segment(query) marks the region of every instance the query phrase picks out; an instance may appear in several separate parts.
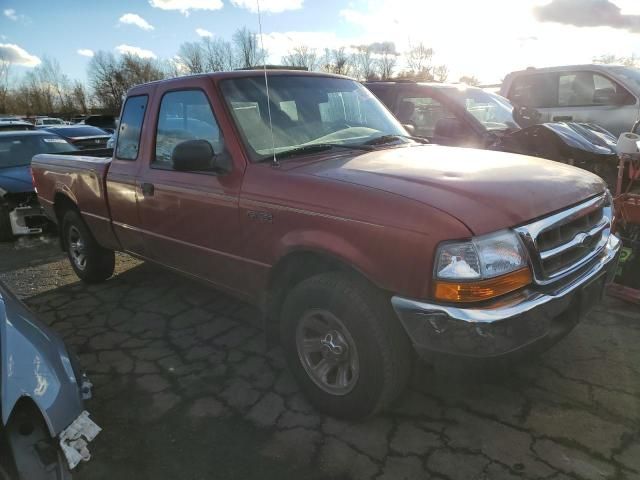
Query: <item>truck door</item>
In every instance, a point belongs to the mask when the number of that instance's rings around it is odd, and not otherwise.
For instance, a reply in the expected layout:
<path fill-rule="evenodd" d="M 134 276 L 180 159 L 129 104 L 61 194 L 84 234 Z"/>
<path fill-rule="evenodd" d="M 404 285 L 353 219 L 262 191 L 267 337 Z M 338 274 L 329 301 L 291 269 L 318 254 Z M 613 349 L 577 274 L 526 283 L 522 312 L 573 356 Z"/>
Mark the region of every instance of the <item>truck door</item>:
<path fill-rule="evenodd" d="M 175 89 L 175 85 L 158 86 L 151 107 L 151 116 L 155 128 L 149 138 L 150 151 L 145 154 L 138 177 L 138 196 L 143 235 L 148 257 L 170 267 L 209 281 L 223 288 L 242 292 L 242 283 L 240 261 L 236 254 L 239 224 L 238 213 L 238 201 L 243 169 L 241 163 L 233 164 L 233 158 L 228 159 L 233 165 L 231 172 L 219 173 L 208 171 L 187 172 L 174 170 L 172 164 L 172 152 L 179 143 L 189 140 L 206 140 L 212 147 L 215 155 L 231 155 L 228 150 L 210 99 L 215 98 L 211 80 L 206 77 L 193 77 L 180 82 L 180 89 Z"/>
<path fill-rule="evenodd" d="M 122 248 L 126 251 L 135 254 L 144 256 L 146 252 L 140 231 L 140 220 L 137 206 L 136 179 L 141 157 L 145 156 L 144 143 L 140 142 L 145 116 L 147 112 L 148 96 L 144 95 L 128 96 L 123 109 L 118 130 L 118 137 L 113 159 L 108 172 L 106 181 L 107 199 L 110 210 L 113 228 Z"/>

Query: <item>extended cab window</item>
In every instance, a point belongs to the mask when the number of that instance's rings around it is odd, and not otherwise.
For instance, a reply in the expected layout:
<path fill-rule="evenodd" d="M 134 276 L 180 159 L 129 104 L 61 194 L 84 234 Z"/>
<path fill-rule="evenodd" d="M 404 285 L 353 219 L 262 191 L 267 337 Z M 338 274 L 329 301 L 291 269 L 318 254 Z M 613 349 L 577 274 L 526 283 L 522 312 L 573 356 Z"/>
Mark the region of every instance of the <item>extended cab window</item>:
<path fill-rule="evenodd" d="M 144 95 L 129 97 L 127 100 L 124 107 L 118 131 L 118 137 L 116 151 L 116 158 L 126 160 L 135 160 L 138 154 L 140 142 L 140 138 L 148 97 Z"/>
<path fill-rule="evenodd" d="M 514 105 L 521 106 L 526 106 L 538 108 L 548 108 L 557 107 L 558 97 L 558 85 L 557 74 L 539 74 L 523 75 L 515 78 L 512 86 L 509 92 L 508 97 Z"/>
<path fill-rule="evenodd" d="M 205 140 L 210 143 L 215 154 L 220 154 L 223 150 L 222 137 L 211 107 L 205 94 L 201 90 L 174 91 L 165 94 L 161 103 L 157 127 L 155 157 L 151 165 L 157 168 L 172 168 L 172 154 L 174 149 L 179 143 L 189 140 Z"/>

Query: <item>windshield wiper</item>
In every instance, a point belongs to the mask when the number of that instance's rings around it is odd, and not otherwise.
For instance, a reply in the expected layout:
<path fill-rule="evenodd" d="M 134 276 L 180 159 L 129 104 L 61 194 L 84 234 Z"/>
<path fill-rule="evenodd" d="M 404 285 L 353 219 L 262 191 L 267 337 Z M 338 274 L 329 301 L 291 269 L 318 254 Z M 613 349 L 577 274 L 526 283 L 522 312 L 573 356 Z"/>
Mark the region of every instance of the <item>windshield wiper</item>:
<path fill-rule="evenodd" d="M 368 146 L 388 144 L 393 142 L 399 139 L 409 139 L 422 144 L 427 144 L 430 142 L 428 140 L 423 138 L 405 135 L 395 134 L 389 134 L 385 135 L 379 136 L 365 142 L 360 145 Z"/>
<path fill-rule="evenodd" d="M 361 145 L 334 144 L 332 143 L 318 143 L 314 144 L 309 144 L 297 147 L 274 154 L 277 160 L 279 160 L 298 155 L 310 154 L 330 150 L 334 148 L 353 149 L 371 151 L 371 148 Z M 262 162 L 274 159 L 273 155 L 263 157 L 258 161 Z"/>

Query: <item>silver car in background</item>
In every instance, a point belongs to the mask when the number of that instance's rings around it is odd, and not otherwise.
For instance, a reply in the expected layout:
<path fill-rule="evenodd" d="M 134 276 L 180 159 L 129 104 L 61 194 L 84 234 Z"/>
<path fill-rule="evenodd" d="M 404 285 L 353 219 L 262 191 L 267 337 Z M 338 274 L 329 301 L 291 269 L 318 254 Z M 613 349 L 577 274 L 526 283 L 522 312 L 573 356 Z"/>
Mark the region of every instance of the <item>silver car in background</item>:
<path fill-rule="evenodd" d="M 508 74 L 505 78 L 501 87 L 500 94 L 506 97 L 516 106 L 535 107 L 542 115 L 541 122 L 566 122 L 593 123 L 611 132 L 617 137 L 623 132 L 628 131 L 640 117 L 640 70 L 631 67 L 607 65 L 579 65 L 544 68 L 530 68 Z"/>
<path fill-rule="evenodd" d="M 89 459 L 88 443 L 99 433 L 100 428 L 92 422 L 84 407 L 84 400 L 90 396 L 90 384 L 79 368 L 78 362 L 57 334 L 36 319 L 32 314 L 0 281 L 0 480 L 10 479 L 31 480 L 58 480 L 71 478 L 71 470 L 81 462 Z"/>

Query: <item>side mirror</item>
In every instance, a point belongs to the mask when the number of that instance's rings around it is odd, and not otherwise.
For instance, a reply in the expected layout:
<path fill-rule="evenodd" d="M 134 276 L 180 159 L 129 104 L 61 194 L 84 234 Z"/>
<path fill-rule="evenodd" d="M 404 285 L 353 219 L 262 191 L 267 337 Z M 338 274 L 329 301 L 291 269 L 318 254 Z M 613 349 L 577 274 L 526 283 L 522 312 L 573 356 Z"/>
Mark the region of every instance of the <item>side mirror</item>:
<path fill-rule="evenodd" d="M 402 125 L 408 133 L 412 136 L 416 135 L 415 134 L 415 126 L 411 124 L 402 124 Z"/>
<path fill-rule="evenodd" d="M 173 169 L 177 171 L 229 171 L 228 165 L 223 165 L 215 154 L 213 148 L 209 142 L 205 140 L 198 139 L 184 141 L 176 145 L 173 150 L 171 158 Z"/>
<path fill-rule="evenodd" d="M 442 118 L 436 123 L 434 131 L 434 139 L 435 143 L 439 143 L 437 139 L 463 140 L 470 132 L 465 124 L 457 118 Z"/>

